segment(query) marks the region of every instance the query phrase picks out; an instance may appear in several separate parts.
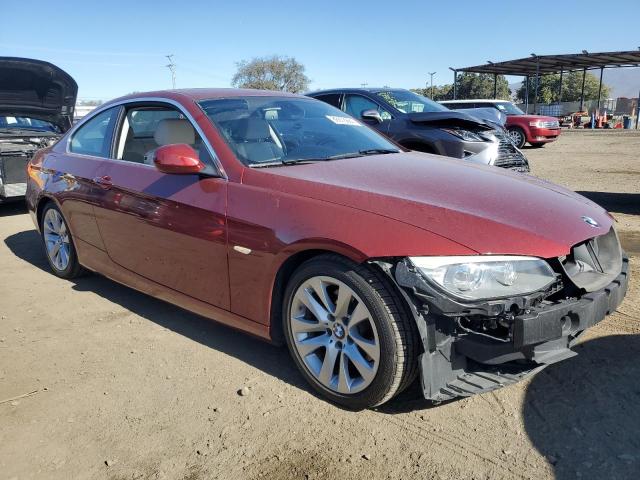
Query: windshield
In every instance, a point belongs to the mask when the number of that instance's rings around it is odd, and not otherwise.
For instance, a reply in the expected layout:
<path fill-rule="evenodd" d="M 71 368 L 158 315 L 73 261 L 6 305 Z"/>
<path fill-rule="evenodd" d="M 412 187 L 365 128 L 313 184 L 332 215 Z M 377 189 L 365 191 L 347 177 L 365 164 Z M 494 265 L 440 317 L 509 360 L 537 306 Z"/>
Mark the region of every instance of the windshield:
<path fill-rule="evenodd" d="M 0 129 L 22 129 L 35 130 L 45 132 L 49 132 L 60 133 L 59 128 L 47 121 L 25 117 L 0 116 Z"/>
<path fill-rule="evenodd" d="M 385 90 L 375 93 L 381 98 L 398 110 L 404 113 L 442 112 L 443 111 L 448 111 L 447 108 L 425 97 L 419 95 L 407 90 Z"/>
<path fill-rule="evenodd" d="M 249 96 L 203 101 L 199 103 L 208 117 L 216 126 L 238 158 L 247 166 L 255 166 L 326 160 L 377 153 L 387 153 L 400 151 L 396 146 L 374 131 L 341 111 L 321 101 L 302 98 Z"/>
<path fill-rule="evenodd" d="M 494 106 L 499 110 L 507 115 L 524 115 L 523 111 L 513 104 L 509 102 L 502 102 L 494 104 L 496 105 Z"/>

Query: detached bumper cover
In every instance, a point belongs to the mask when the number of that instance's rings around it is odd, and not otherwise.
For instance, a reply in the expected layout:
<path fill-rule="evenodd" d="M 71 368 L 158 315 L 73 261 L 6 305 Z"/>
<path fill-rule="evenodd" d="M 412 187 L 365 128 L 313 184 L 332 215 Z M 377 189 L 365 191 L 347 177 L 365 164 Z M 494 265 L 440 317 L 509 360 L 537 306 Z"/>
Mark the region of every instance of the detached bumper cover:
<path fill-rule="evenodd" d="M 526 309 L 525 313 L 514 318 L 511 338 L 503 341 L 474 333 L 451 335 L 442 335 L 434 341 L 434 329 L 430 327 L 429 315 L 417 323 L 426 349 L 420 359 L 422 387 L 425 398 L 438 401 L 490 391 L 519 381 L 540 371 L 548 365 L 576 355 L 570 348 L 586 329 L 600 322 L 617 308 L 624 298 L 627 291 L 629 279 L 629 260 L 625 255 L 620 273 L 607 287 L 575 299 L 567 299 L 555 302 L 544 302 L 537 306 Z"/>

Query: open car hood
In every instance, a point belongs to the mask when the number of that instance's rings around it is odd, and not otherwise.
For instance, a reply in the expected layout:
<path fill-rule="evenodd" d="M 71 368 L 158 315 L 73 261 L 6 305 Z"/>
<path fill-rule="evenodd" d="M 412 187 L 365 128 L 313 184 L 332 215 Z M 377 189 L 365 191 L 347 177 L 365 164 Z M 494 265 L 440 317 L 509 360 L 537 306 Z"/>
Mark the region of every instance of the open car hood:
<path fill-rule="evenodd" d="M 44 120 L 56 124 L 63 132 L 71 127 L 78 88 L 77 84 L 71 76 L 58 67 L 48 62 L 32 59 L 12 57 L 0 57 L 0 116 L 20 116 Z"/>
<path fill-rule="evenodd" d="M 468 114 L 452 110 L 451 111 L 416 113 L 408 113 L 407 115 L 410 121 L 417 124 L 426 124 L 434 126 L 470 128 L 476 130 L 490 130 L 494 128 L 483 120 L 475 117 Z"/>

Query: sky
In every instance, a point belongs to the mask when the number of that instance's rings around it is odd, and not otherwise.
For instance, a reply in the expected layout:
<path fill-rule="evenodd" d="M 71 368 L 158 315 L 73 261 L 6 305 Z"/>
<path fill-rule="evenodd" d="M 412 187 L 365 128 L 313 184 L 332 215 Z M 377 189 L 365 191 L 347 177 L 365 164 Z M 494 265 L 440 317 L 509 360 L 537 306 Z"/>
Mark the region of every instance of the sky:
<path fill-rule="evenodd" d="M 458 0 L 454 2 L 432 1 L 323 0 L 312 2 L 281 0 L 270 1 L 134 0 L 79 1 L 3 0 L 0 7 L 3 23 L 0 33 L 0 56 L 21 56 L 49 61 L 66 70 L 79 83 L 79 98 L 106 100 L 132 92 L 171 88 L 171 78 L 165 55 L 174 54 L 177 87 L 229 87 L 238 61 L 275 54 L 293 57 L 305 65 L 312 89 L 367 85 L 418 88 L 430 82 L 428 72 L 435 72 L 434 84 L 452 83 L 453 74 L 448 67 L 460 67 L 544 54 L 629 50 L 639 48 L 640 0 L 617 0 L 605 9 L 600 1 L 490 1 Z"/>

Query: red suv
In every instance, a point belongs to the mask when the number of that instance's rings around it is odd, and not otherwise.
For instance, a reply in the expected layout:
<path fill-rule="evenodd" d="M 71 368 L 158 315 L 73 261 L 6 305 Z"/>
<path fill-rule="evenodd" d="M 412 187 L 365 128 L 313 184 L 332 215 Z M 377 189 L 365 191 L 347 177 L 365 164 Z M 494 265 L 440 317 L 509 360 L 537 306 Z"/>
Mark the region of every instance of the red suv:
<path fill-rule="evenodd" d="M 506 114 L 507 116 L 506 127 L 510 134 L 512 139 L 518 148 L 522 148 L 527 142 L 534 147 L 542 147 L 546 143 L 554 141 L 560 135 L 561 131 L 558 119 L 554 117 L 526 114 L 511 102 L 498 100 L 452 100 L 439 102 L 449 108 L 456 110 L 474 108 L 494 108 Z"/>
<path fill-rule="evenodd" d="M 359 121 L 320 100 L 277 92 L 203 89 L 133 94 L 104 104 L 81 121 L 56 144 L 38 152 L 28 165 L 27 203 L 53 274 L 70 280 L 89 269 L 148 294 L 275 343 L 287 343 L 294 363 L 314 388 L 333 401 L 354 409 L 380 405 L 393 397 L 420 375 L 425 397 L 435 401 L 491 390 L 518 380 L 572 354 L 570 348 L 584 331 L 615 310 L 627 290 L 628 260 L 621 250 L 611 217 L 603 209 L 579 195 L 530 176 L 431 154 L 406 151 Z"/>

